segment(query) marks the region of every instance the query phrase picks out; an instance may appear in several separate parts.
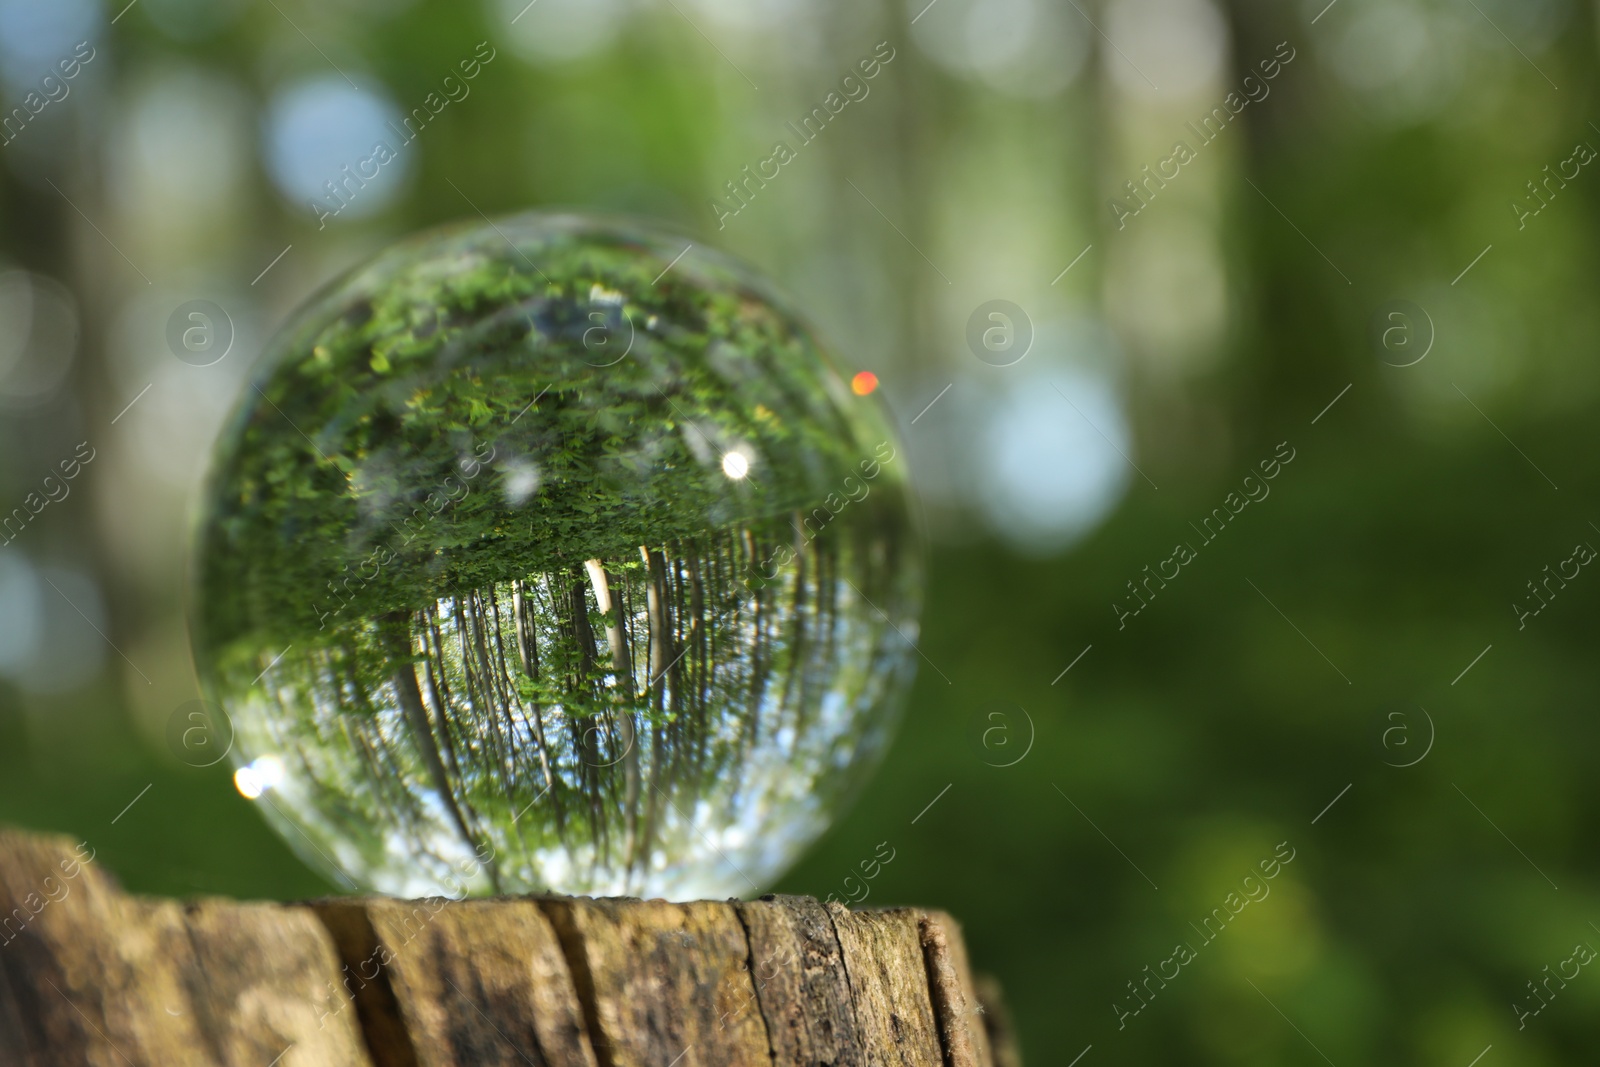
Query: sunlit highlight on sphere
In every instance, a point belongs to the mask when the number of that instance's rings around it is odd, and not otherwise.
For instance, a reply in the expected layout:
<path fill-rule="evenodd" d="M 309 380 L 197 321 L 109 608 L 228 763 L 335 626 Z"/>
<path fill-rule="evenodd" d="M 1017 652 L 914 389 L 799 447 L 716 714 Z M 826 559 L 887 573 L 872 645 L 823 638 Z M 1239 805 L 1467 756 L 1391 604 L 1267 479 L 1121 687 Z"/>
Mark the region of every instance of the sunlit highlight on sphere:
<path fill-rule="evenodd" d="M 268 754 L 260 757 L 248 764 L 237 768 L 234 775 L 234 781 L 237 791 L 247 799 L 258 799 L 267 792 L 281 785 L 285 777 L 286 770 L 282 760 L 276 756 Z"/>

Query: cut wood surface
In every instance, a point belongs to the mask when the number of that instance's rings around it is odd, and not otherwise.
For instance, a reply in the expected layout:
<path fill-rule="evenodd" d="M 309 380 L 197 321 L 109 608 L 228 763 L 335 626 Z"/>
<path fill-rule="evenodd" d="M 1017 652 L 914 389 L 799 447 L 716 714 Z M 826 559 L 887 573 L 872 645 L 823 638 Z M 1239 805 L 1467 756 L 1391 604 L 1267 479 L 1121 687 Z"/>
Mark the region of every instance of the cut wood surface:
<path fill-rule="evenodd" d="M 0 829 L 0 1064 L 4 1067 L 513 1067 L 822 1067 L 1019 1067 L 993 982 L 972 977 L 958 926 L 944 913 L 915 909 L 853 910 L 803 897 L 677 904 L 621 898 L 520 897 L 470 901 L 343 898 L 289 905 L 208 900 L 184 903 L 126 896 L 85 844 Z"/>

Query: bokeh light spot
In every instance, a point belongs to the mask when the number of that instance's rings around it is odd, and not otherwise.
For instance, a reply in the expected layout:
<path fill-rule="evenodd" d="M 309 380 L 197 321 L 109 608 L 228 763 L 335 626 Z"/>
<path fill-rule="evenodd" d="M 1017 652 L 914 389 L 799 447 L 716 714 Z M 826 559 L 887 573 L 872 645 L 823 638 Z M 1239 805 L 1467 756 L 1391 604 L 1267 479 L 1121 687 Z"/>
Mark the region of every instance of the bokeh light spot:
<path fill-rule="evenodd" d="M 368 216 L 388 206 L 401 190 L 412 161 L 400 110 L 381 88 L 369 84 L 358 90 L 335 74 L 294 83 L 276 93 L 269 108 L 265 128 L 265 156 L 268 171 L 283 197 L 311 212 L 325 211 L 347 218 Z"/>

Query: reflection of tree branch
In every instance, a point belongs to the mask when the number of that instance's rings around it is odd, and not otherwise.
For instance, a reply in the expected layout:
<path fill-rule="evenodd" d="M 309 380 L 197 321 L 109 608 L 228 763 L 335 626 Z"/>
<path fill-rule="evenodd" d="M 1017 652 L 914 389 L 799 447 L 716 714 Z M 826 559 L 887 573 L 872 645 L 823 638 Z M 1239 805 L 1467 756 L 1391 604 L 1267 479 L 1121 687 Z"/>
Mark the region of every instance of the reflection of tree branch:
<path fill-rule="evenodd" d="M 507 723 L 513 734 L 513 760 L 516 773 L 514 780 L 505 783 L 505 796 L 512 796 L 531 769 L 527 764 L 527 752 L 531 741 L 530 718 L 523 709 L 522 697 L 509 668 L 505 650 L 506 629 L 501 619 L 497 586 L 491 585 L 487 588 L 492 622 L 489 632 L 493 646 L 493 662 L 488 665 L 493 674 Z"/>
<path fill-rule="evenodd" d="M 600 611 L 606 622 L 606 633 L 612 657 L 613 673 L 621 693 L 620 707 L 617 719 L 620 729 L 620 743 L 623 747 L 625 834 L 625 851 L 627 866 L 632 867 L 636 861 L 638 846 L 638 808 L 640 792 L 639 758 L 636 745 L 636 726 L 633 707 L 634 683 L 629 645 L 621 616 L 621 605 L 613 603 L 610 579 L 601 560 L 589 559 L 585 565 Z"/>
<path fill-rule="evenodd" d="M 652 550 L 647 546 L 640 546 L 640 554 L 647 571 L 646 598 L 650 669 L 649 680 L 652 711 L 651 782 L 659 785 L 662 777 L 663 722 L 665 709 L 665 691 L 669 669 L 678 659 L 674 646 L 672 613 L 669 608 L 665 556 L 660 550 Z M 653 791 L 647 802 L 645 831 L 640 853 L 647 856 L 651 846 L 657 821 L 658 809 L 656 795 Z"/>
<path fill-rule="evenodd" d="M 582 720 L 595 713 L 595 706 L 590 688 L 595 665 L 595 643 L 589 620 L 584 580 L 578 578 L 569 587 L 569 601 L 571 636 L 578 649 L 578 679 L 568 690 L 582 714 L 568 716 L 580 754 L 579 775 L 590 802 L 591 835 L 595 846 L 594 862 L 597 866 L 601 856 L 609 852 L 607 826 L 602 810 L 599 777 L 599 760 L 590 731 L 585 729 Z"/>
<path fill-rule="evenodd" d="M 691 606 L 694 618 L 692 626 L 694 690 L 694 698 L 691 711 L 696 727 L 695 732 L 698 742 L 695 747 L 695 762 L 697 769 L 704 759 L 705 724 L 709 678 L 709 647 L 706 620 L 706 596 L 700 556 L 697 545 L 689 554 L 691 594 Z"/>
<path fill-rule="evenodd" d="M 791 619 L 790 651 L 789 668 L 785 673 L 782 693 L 779 701 L 780 717 L 790 705 L 791 695 L 798 681 L 800 692 L 800 704 L 804 704 L 806 685 L 805 654 L 807 649 L 806 632 L 806 586 L 808 573 L 806 552 L 797 553 L 793 596 L 790 613 Z M 798 745 L 801 731 L 797 728 L 795 738 Z"/>
<path fill-rule="evenodd" d="M 426 613 L 426 629 L 423 636 L 427 657 L 427 677 L 434 713 L 439 720 L 446 747 L 457 781 L 465 785 L 465 778 L 462 772 L 455 742 L 457 719 L 451 701 L 452 695 L 448 680 L 448 665 L 440 632 L 437 601 L 430 601 Z"/>
<path fill-rule="evenodd" d="M 483 595 L 475 591 L 474 597 L 478 607 L 480 646 L 492 643 L 493 649 L 492 662 L 485 656 L 484 670 L 492 676 L 502 712 L 512 739 L 511 760 L 512 770 L 508 778 L 502 767 L 501 796 L 511 798 L 516 796 L 521 785 L 529 776 L 524 773 L 529 745 L 525 739 L 529 720 L 523 709 L 521 697 L 507 663 L 504 645 L 504 628 L 500 614 L 497 587 L 492 583 L 488 588 L 489 615 L 485 616 L 482 609 Z M 485 624 L 491 617 L 492 623 L 484 637 Z M 523 827 L 516 826 L 519 836 L 523 836 Z"/>
<path fill-rule="evenodd" d="M 422 699 L 413 664 L 414 648 L 411 636 L 409 612 L 399 611 L 388 613 L 383 622 L 384 637 L 395 665 L 391 680 L 397 703 L 404 714 L 413 740 L 433 781 L 434 788 L 470 850 L 478 854 L 480 843 L 468 825 L 456 801 Z M 496 865 L 491 859 L 486 867 L 492 887 L 498 892 L 499 882 Z"/>
<path fill-rule="evenodd" d="M 530 700 L 534 738 L 547 795 L 551 796 L 555 813 L 558 835 L 565 841 L 565 823 L 559 794 L 555 791 L 555 780 L 552 772 L 538 689 L 539 680 L 539 657 L 535 626 L 532 622 L 534 607 L 525 593 L 525 583 L 521 578 L 513 582 L 513 611 L 519 659 L 523 672 L 534 686 Z"/>
<path fill-rule="evenodd" d="M 749 602 L 753 604 L 754 614 L 750 643 L 750 658 L 748 684 L 745 701 L 749 711 L 745 725 L 747 733 L 741 735 L 741 757 L 759 742 L 762 698 L 771 665 L 768 649 L 768 623 L 764 590 L 759 588 L 752 592 Z M 747 527 L 741 531 L 746 556 L 734 573 L 747 573 L 759 555 L 751 531 Z"/>

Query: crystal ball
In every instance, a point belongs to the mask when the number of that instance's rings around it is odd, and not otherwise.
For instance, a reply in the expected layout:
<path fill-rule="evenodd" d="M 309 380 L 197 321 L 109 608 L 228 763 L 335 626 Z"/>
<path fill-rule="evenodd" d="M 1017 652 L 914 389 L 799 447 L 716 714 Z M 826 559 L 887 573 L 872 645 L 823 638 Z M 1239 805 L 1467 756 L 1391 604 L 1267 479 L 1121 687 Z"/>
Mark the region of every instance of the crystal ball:
<path fill-rule="evenodd" d="M 783 297 L 741 263 L 643 223 L 527 213 L 424 233 L 389 248 L 313 297 L 276 336 L 216 444 L 194 535 L 191 634 L 202 690 L 231 720 L 236 784 L 302 859 L 348 888 L 405 896 L 543 892 L 690 899 L 756 895 L 778 877 L 842 810 L 884 751 L 913 671 L 923 562 L 904 455 L 879 397 L 854 395 L 823 344 Z"/>

